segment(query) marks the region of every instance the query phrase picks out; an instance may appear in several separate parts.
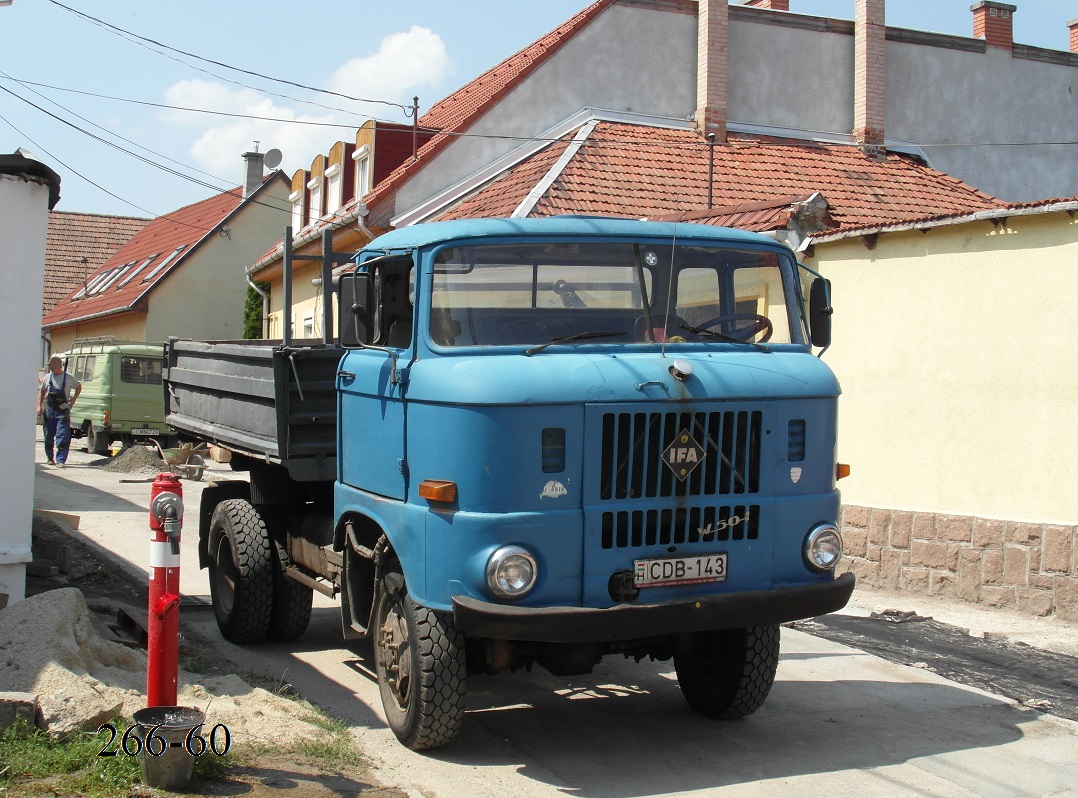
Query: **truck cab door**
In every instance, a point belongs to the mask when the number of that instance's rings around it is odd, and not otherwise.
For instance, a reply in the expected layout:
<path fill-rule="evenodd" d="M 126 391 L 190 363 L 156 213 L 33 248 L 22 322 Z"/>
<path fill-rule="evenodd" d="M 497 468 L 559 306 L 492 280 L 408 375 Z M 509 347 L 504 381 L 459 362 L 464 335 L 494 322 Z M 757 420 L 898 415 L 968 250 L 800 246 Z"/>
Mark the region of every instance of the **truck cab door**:
<path fill-rule="evenodd" d="M 414 352 L 414 270 L 411 256 L 379 260 L 371 269 L 371 307 L 366 318 L 370 340 L 369 344 L 349 351 L 343 359 L 337 377 L 338 405 L 338 460 L 340 481 L 355 488 L 389 498 L 403 500 L 407 490 L 407 415 L 406 398 L 407 376 Z"/>

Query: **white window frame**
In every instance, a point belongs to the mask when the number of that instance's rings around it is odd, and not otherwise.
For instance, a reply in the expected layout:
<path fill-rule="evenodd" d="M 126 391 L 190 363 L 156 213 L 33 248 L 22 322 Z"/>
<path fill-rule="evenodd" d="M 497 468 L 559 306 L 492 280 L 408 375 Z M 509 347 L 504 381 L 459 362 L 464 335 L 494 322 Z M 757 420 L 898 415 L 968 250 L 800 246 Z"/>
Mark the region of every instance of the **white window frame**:
<path fill-rule="evenodd" d="M 322 177 L 315 177 L 306 184 L 309 191 L 308 212 L 309 225 L 322 217 L 323 213 L 323 202 L 322 181 Z"/>
<path fill-rule="evenodd" d="M 332 214 L 340 208 L 343 203 L 342 188 L 342 168 L 340 164 L 334 164 L 325 171 L 326 184 L 325 211 L 326 215 Z"/>
<path fill-rule="evenodd" d="M 291 225 L 294 231 L 297 231 L 303 227 L 303 214 L 304 210 L 303 203 L 303 189 L 292 192 L 289 196 L 289 200 L 291 204 Z"/>
<path fill-rule="evenodd" d="M 359 200 L 370 191 L 371 167 L 370 149 L 369 145 L 363 145 L 355 150 L 352 156 L 355 163 L 355 198 Z"/>

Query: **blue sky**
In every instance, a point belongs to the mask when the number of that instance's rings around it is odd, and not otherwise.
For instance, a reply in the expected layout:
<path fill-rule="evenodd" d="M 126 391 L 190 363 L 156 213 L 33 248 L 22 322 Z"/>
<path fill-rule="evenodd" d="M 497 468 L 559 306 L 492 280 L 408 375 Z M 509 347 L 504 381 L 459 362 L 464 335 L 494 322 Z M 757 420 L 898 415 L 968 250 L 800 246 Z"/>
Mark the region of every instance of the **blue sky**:
<path fill-rule="evenodd" d="M 535 2 L 496 0 L 400 0 L 394 4 L 346 0 L 227 2 L 201 0 L 167 3 L 138 0 L 12 0 L 11 6 L 0 6 L 0 27 L 6 44 L 0 53 L 0 152 L 28 149 L 62 175 L 60 210 L 143 216 L 160 215 L 243 182 L 242 153 L 259 140 L 260 150 L 281 149 L 287 174 L 304 167 L 338 140 L 349 140 L 365 117 L 405 122 L 401 108 L 418 95 L 421 114 L 440 99 L 590 5 L 591 0 L 539 0 Z M 1016 42 L 1065 51 L 1070 47 L 1066 22 L 1078 16 L 1078 0 L 1011 0 L 1018 8 L 1014 20 Z M 889 0 L 887 25 L 971 37 L 971 0 Z M 851 19 L 854 0 L 791 0 L 792 12 Z M 187 112 L 103 97 L 317 123 L 297 125 Z M 248 75 L 126 37 L 101 23 L 188 53 L 255 73 Z M 306 86 L 383 102 L 361 103 L 263 79 L 257 75 L 281 78 Z M 141 156 L 142 160 L 88 136 L 86 132 Z M 310 33 L 311 13 L 318 13 L 319 33 Z M 146 161 L 164 166 L 184 176 L 161 170 Z M 101 21 L 93 22 L 59 4 Z"/>

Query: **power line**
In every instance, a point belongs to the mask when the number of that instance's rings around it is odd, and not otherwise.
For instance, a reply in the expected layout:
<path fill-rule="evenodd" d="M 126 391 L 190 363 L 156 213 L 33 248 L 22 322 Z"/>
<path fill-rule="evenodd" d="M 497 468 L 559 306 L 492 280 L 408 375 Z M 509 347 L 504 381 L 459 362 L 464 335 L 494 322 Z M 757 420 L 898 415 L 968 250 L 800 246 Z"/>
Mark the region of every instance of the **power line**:
<path fill-rule="evenodd" d="M 233 66 L 229 64 L 200 56 L 134 33 L 77 10 L 55 0 L 49 0 L 52 4 L 137 43 L 147 43 L 210 64 L 244 74 L 310 91 L 339 97 L 356 102 L 386 105 L 399 108 L 407 115 L 411 115 L 411 108 L 395 102 L 377 99 L 359 98 L 338 92 L 309 86 L 285 79 L 272 77 L 261 73 Z M 336 110 L 346 113 L 354 113 L 341 109 L 335 109 L 315 103 L 310 103 L 331 110 Z M 284 98 L 299 102 L 311 102 L 287 97 Z M 249 88 L 254 88 L 235 81 L 228 81 Z M 229 79 L 214 75 L 223 81 Z M 200 70 L 212 75 L 207 70 Z M 273 95 L 281 97 L 285 95 Z"/>

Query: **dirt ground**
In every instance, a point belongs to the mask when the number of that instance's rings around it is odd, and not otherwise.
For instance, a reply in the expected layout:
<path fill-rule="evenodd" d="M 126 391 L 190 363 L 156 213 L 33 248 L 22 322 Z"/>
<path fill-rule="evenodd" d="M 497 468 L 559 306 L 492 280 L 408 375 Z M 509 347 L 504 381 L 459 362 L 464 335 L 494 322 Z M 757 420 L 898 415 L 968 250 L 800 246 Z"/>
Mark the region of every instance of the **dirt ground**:
<path fill-rule="evenodd" d="M 279 753 L 259 756 L 244 755 L 244 764 L 232 768 L 224 779 L 207 780 L 196 777 L 184 794 L 191 796 L 245 796 L 249 798 L 275 798 L 286 795 L 298 798 L 323 798 L 360 795 L 370 798 L 404 798 L 405 792 L 375 782 L 365 768 L 345 765 L 341 767 L 298 754 Z M 27 597 L 57 588 L 76 587 L 84 594 L 96 630 L 107 639 L 115 639 L 116 626 L 122 633 L 138 631 L 117 623 L 119 607 L 127 607 L 145 614 L 147 585 L 134 583 L 129 577 L 99 561 L 88 548 L 70 537 L 54 522 L 34 517 L 32 538 L 35 558 L 44 555 L 53 560 L 59 551 L 63 569 L 51 575 L 27 576 Z M 185 631 L 180 653 L 181 666 L 197 652 L 199 669 L 226 674 L 232 670 L 228 661 L 219 655 L 211 641 L 200 640 Z M 22 793 L 27 796 L 59 796 L 44 782 Z M 139 796 L 162 795 L 162 791 L 138 786 L 131 795 Z M 258 685 L 272 690 L 274 686 Z"/>

